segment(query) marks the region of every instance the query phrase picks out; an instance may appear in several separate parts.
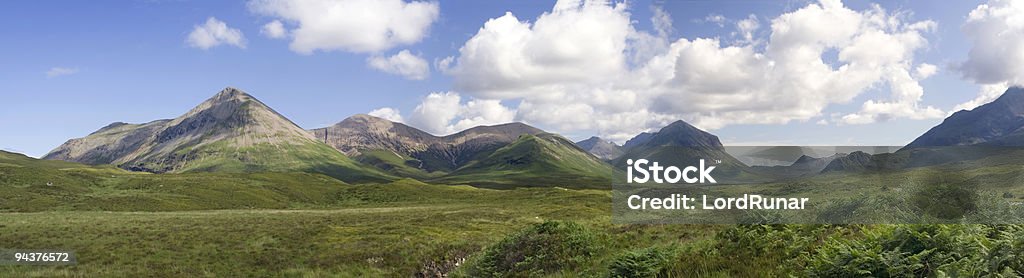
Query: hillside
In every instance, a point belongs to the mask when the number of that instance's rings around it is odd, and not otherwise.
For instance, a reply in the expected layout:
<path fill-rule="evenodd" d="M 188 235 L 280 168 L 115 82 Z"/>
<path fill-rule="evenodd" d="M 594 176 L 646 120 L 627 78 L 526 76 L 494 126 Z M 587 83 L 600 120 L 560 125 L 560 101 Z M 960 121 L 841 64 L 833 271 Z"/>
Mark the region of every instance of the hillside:
<path fill-rule="evenodd" d="M 462 183 L 470 183 L 474 185 L 497 187 L 512 185 L 543 186 L 555 186 L 573 188 L 608 188 L 614 171 L 612 167 L 561 136 L 545 133 L 534 135 L 522 135 L 515 141 L 497 150 L 478 161 L 474 162 L 455 171 L 448 176 L 437 180 L 439 182 Z"/>
<path fill-rule="evenodd" d="M 232 88 L 226 88 L 180 117 L 169 120 L 161 120 L 139 125 L 115 123 L 83 138 L 70 140 L 49 153 L 44 158 L 92 164 L 113 164 L 125 169 L 158 173 L 210 172 L 281 172 L 298 171 L 322 173 L 347 181 L 381 181 L 390 179 L 387 175 L 373 168 L 363 166 L 321 142 L 286 118 L 245 92 Z"/>
<path fill-rule="evenodd" d="M 479 126 L 446 136 L 436 136 L 401 123 L 392 122 L 381 118 L 360 114 L 348 118 L 332 126 L 309 130 L 317 139 L 350 156 L 359 161 L 396 175 L 423 179 L 441 176 L 484 157 L 514 141 L 522 134 L 540 134 L 542 130 L 520 123 L 512 123 L 489 126 Z"/>
<path fill-rule="evenodd" d="M 907 145 L 904 149 L 926 147 L 974 145 L 980 144 L 998 146 L 1024 146 L 1024 88 L 1018 87 L 1011 87 L 1004 94 L 992 102 L 980 106 L 972 110 L 961 110 L 948 117 L 940 124 L 934 127 Z"/>

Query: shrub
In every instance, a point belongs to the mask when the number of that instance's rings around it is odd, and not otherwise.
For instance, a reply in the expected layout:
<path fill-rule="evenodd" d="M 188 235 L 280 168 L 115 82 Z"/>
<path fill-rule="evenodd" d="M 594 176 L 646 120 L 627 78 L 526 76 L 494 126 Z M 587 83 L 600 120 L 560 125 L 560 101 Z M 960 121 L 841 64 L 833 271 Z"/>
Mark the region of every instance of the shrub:
<path fill-rule="evenodd" d="M 950 220 L 962 218 L 965 215 L 973 212 L 977 210 L 979 197 L 978 190 L 978 184 L 955 175 L 940 174 L 927 179 L 926 182 L 918 187 L 915 193 L 911 198 L 911 202 L 916 206 L 922 210 L 925 214 L 942 219 Z"/>
<path fill-rule="evenodd" d="M 610 277 L 666 277 L 673 261 L 677 260 L 678 252 L 674 247 L 651 247 L 648 248 L 627 252 L 615 258 L 609 266 Z"/>
<path fill-rule="evenodd" d="M 906 225 L 902 226 L 881 226 L 866 230 L 863 238 L 831 238 L 814 252 L 807 256 L 805 274 L 811 277 L 966 277 L 1017 276 L 1024 270 L 1024 259 L 1019 254 L 1024 251 L 1024 229 L 1018 226 L 952 225 Z"/>
<path fill-rule="evenodd" d="M 573 222 L 548 221 L 527 228 L 509 236 L 482 251 L 479 255 L 472 257 L 464 270 L 465 275 L 472 277 L 508 277 L 539 276 L 578 268 L 582 265 L 591 261 L 591 257 L 596 253 L 600 246 L 594 233 L 585 227 Z"/>

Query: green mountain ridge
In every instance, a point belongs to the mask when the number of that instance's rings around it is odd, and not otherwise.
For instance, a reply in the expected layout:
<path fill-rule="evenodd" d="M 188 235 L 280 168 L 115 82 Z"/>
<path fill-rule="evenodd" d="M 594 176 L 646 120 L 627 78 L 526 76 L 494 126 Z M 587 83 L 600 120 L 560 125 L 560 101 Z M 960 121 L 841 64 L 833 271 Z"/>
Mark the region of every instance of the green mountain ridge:
<path fill-rule="evenodd" d="M 462 167 L 445 177 L 434 180 L 435 182 L 456 183 L 468 183 L 488 187 L 501 187 L 511 185 L 552 186 L 567 187 L 606 188 L 611 185 L 611 179 L 615 171 L 611 166 L 579 147 L 569 140 L 555 134 L 544 133 L 535 135 L 523 134 L 515 141 L 495 151 L 484 158 Z"/>

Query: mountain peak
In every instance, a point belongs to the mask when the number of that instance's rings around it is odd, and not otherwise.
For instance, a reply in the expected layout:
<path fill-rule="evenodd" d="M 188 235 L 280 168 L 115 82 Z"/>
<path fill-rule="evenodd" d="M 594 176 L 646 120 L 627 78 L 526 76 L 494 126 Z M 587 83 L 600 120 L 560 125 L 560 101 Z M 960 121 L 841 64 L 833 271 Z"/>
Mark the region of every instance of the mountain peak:
<path fill-rule="evenodd" d="M 255 100 L 255 98 L 243 91 L 233 87 L 227 87 L 222 90 L 206 101 L 213 103 L 218 103 L 238 101 L 240 102 L 245 101 Z"/>
<path fill-rule="evenodd" d="M 681 120 L 672 123 L 653 134 L 645 144 L 655 146 L 670 145 L 688 147 L 714 147 L 718 148 L 723 146 L 718 137 L 691 125 Z"/>
<path fill-rule="evenodd" d="M 995 100 L 971 110 L 961 110 L 949 116 L 940 124 L 926 132 L 909 144 L 904 148 L 985 144 L 992 145 L 1011 145 L 1015 146 L 1024 145 L 1024 102 L 1024 88 L 1018 87 L 1011 87 Z"/>
<path fill-rule="evenodd" d="M 584 150 L 602 159 L 614 159 L 623 154 L 622 147 L 612 142 L 608 141 L 596 136 L 593 136 L 585 140 L 574 143 Z"/>

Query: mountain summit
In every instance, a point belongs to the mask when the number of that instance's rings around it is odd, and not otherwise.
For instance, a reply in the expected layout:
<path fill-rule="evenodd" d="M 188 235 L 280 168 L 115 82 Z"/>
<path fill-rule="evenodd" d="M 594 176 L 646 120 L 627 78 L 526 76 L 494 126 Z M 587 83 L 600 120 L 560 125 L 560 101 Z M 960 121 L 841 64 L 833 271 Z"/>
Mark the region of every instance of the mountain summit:
<path fill-rule="evenodd" d="M 718 137 L 695 127 L 681 120 L 678 120 L 664 127 L 656 133 L 638 143 L 636 147 L 680 146 L 687 147 L 722 148 L 723 146 Z"/>
<path fill-rule="evenodd" d="M 731 180 L 744 174 L 747 166 L 726 152 L 724 147 L 717 136 L 695 127 L 683 121 L 679 120 L 672 123 L 653 133 L 642 133 L 628 141 L 625 153 L 611 162 L 616 168 L 625 169 L 628 160 L 645 159 L 658 162 L 662 165 L 671 165 L 680 166 L 697 165 L 701 159 L 707 163 L 713 163 L 716 167 L 716 178 L 723 177 L 720 182 Z"/>
<path fill-rule="evenodd" d="M 972 110 L 961 110 L 948 117 L 940 124 L 934 127 L 907 145 L 904 149 L 920 147 L 949 146 L 977 145 L 1012 146 L 1024 146 L 1024 88 L 1018 87 L 1011 87 L 1001 96 L 992 102 L 978 107 Z"/>
<path fill-rule="evenodd" d="M 359 165 L 347 157 L 324 144 L 283 116 L 252 96 L 240 90 L 228 87 L 181 116 L 171 120 L 159 120 L 144 124 L 131 124 L 117 123 L 109 125 L 83 138 L 70 140 L 49 153 L 43 158 L 95 164 L 114 164 L 127 169 L 160 173 L 167 172 L 222 171 L 229 172 L 283 171 L 305 171 L 320 172 L 349 180 L 357 180 L 365 178 L 378 179 L 386 176 L 379 172 Z"/>
<path fill-rule="evenodd" d="M 594 136 L 582 141 L 580 141 L 575 143 L 576 145 L 597 157 L 602 159 L 609 160 L 614 159 L 623 154 L 622 147 L 614 143 L 595 136 Z"/>

